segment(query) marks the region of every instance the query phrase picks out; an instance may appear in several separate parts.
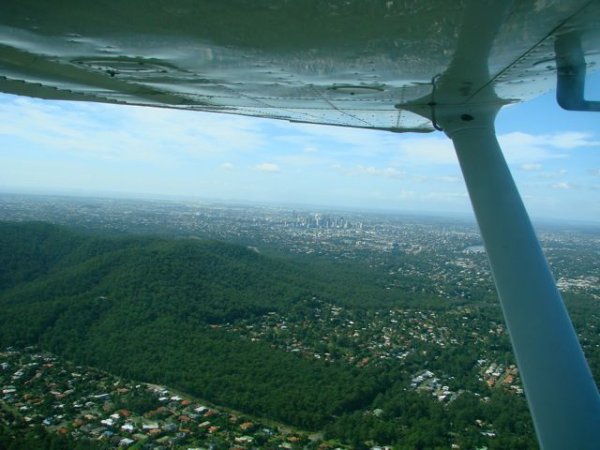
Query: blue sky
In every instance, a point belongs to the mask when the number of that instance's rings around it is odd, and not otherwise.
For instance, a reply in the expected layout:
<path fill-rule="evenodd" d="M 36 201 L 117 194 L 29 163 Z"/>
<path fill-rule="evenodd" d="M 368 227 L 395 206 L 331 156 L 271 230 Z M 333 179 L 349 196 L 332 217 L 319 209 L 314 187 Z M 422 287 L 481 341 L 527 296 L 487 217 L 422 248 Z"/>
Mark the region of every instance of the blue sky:
<path fill-rule="evenodd" d="M 451 142 L 441 133 L 402 135 L 384 132 L 288 123 L 281 121 L 160 109 L 68 102 L 46 101 L 0 94 L 0 191 L 118 195 L 143 194 L 190 197 L 207 200 L 229 200 L 331 206 L 339 208 L 382 209 L 401 212 L 470 213 L 470 206 Z M 501 111 L 496 122 L 499 139 L 530 214 L 535 218 L 573 219 L 600 222 L 600 114 L 565 112 L 556 105 L 553 92 L 529 102 L 508 107 Z M 600 75 L 588 76 L 588 98 L 600 99 Z"/>

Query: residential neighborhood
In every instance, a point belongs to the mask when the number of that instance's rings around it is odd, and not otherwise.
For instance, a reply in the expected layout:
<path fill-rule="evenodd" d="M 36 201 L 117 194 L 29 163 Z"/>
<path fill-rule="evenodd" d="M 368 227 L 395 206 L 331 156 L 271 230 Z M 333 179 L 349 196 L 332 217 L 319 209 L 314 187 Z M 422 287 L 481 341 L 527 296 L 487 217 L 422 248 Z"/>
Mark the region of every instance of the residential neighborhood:
<path fill-rule="evenodd" d="M 163 386 L 144 383 L 135 383 L 94 369 L 74 365 L 55 356 L 30 347 L 24 350 L 10 348 L 0 352 L 0 424 L 6 425 L 16 433 L 21 429 L 41 424 L 47 431 L 81 440 L 85 439 L 104 444 L 104 448 L 126 448 L 155 450 L 168 449 L 254 449 L 258 448 L 291 449 L 309 448 L 321 450 L 346 447 L 324 442 L 320 435 L 297 431 L 271 422 L 266 423 L 250 417 L 194 399 Z"/>
<path fill-rule="evenodd" d="M 523 394 L 518 375 L 518 370 L 513 363 L 505 363 L 505 356 L 510 350 L 507 334 L 504 325 L 489 320 L 471 307 L 459 307 L 441 314 L 434 311 L 395 308 L 381 311 L 359 311 L 327 303 L 314 297 L 306 302 L 314 306 L 312 316 L 296 316 L 293 311 L 286 315 L 270 312 L 261 317 L 218 326 L 253 341 L 265 341 L 278 348 L 305 358 L 317 359 L 331 362 L 342 361 L 360 368 L 375 367 L 391 362 L 411 368 L 419 367 L 410 384 L 411 389 L 422 392 L 428 391 L 441 402 L 451 401 L 459 395 L 466 379 L 486 384 L 489 388 L 502 388 L 519 395 Z M 477 364 L 467 371 L 461 366 L 446 364 L 437 365 L 436 361 L 442 353 L 460 353 L 467 342 L 470 348 L 477 351 Z M 423 360 L 423 355 L 430 355 L 432 360 Z"/>

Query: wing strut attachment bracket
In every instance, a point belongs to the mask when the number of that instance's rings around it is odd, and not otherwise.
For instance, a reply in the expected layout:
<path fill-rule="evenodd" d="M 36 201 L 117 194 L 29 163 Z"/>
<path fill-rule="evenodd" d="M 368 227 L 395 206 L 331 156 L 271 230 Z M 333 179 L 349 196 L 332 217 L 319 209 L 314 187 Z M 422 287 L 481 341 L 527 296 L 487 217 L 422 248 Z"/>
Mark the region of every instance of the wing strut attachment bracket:
<path fill-rule="evenodd" d="M 431 100 L 427 103 L 430 108 L 430 112 L 431 116 L 430 118 L 432 125 L 435 129 L 439 131 L 443 131 L 443 128 L 438 124 L 436 114 L 436 108 L 437 104 L 435 99 L 436 93 L 436 84 L 441 74 L 438 74 L 433 77 L 431 82 L 432 86 Z"/>
<path fill-rule="evenodd" d="M 557 102 L 563 109 L 573 111 L 592 111 L 596 112 L 600 111 L 600 101 L 589 101 L 584 99 L 586 71 L 586 63 L 584 53 L 582 49 L 580 36 L 576 32 L 559 36 L 555 42 L 555 49 L 557 73 Z"/>

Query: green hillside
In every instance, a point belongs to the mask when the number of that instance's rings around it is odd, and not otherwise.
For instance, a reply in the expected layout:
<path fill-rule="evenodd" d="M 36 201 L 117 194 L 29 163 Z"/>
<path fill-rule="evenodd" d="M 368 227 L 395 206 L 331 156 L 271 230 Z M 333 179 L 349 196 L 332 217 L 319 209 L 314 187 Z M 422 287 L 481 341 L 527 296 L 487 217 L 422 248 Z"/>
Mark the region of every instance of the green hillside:
<path fill-rule="evenodd" d="M 78 361 L 142 380 L 167 383 L 213 401 L 310 428 L 319 427 L 350 405 L 355 407 L 368 403 L 376 393 L 377 380 L 368 373 L 351 367 L 304 359 L 261 343 L 250 342 L 220 329 L 220 324 L 271 312 L 305 307 L 298 300 L 310 298 L 317 286 L 310 276 L 287 262 L 266 257 L 244 247 L 217 242 L 130 238 L 98 238 L 81 236 L 59 227 L 37 224 L 0 224 L 1 245 L 2 289 L 0 293 L 0 344 L 22 346 L 37 343 L 52 351 Z"/>

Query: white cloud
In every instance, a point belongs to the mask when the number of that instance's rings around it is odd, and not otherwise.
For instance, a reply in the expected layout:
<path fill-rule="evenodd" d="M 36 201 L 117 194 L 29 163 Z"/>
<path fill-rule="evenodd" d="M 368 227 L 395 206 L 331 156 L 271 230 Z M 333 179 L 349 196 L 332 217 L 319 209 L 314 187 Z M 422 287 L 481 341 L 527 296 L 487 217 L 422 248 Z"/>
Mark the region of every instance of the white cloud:
<path fill-rule="evenodd" d="M 552 185 L 552 188 L 557 189 L 564 190 L 568 190 L 573 189 L 576 187 L 574 185 L 568 182 L 566 182 L 562 181 L 564 182 L 559 182 Z"/>
<path fill-rule="evenodd" d="M 519 164 L 521 169 L 527 171 L 541 170 L 540 161 L 568 157 L 570 155 L 564 151 L 579 148 L 600 145 L 600 142 L 593 140 L 590 134 L 565 132 L 561 133 L 536 135 L 519 132 L 503 134 L 498 137 L 503 153 L 510 164 Z M 415 166 L 420 165 L 457 165 L 457 157 L 451 140 L 440 135 L 433 136 L 400 137 L 392 148 L 399 149 L 394 152 L 396 164 Z"/>
<path fill-rule="evenodd" d="M 34 144 L 45 150 L 71 157 L 80 155 L 104 160 L 153 162 L 160 164 L 182 158 L 204 158 L 209 154 L 221 154 L 229 152 L 252 151 L 265 146 L 265 135 L 262 131 L 265 121 L 257 119 L 224 115 L 154 108 L 72 102 L 48 102 L 32 99 L 2 95 L 0 113 L 0 135 L 5 135 L 24 143 Z"/>
<path fill-rule="evenodd" d="M 393 178 L 401 178 L 405 175 L 401 171 L 393 167 L 386 167 L 380 168 L 372 166 L 357 165 L 351 168 L 347 168 L 339 164 L 334 164 L 330 167 L 346 176 L 356 176 L 365 175 L 378 177 Z"/>
<path fill-rule="evenodd" d="M 280 171 L 280 167 L 276 164 L 270 163 L 261 163 L 254 166 L 255 169 L 263 172 L 276 173 Z"/>
<path fill-rule="evenodd" d="M 292 154 L 288 155 L 278 156 L 274 158 L 276 161 L 281 163 L 286 166 L 293 166 L 302 167 L 319 165 L 327 162 L 327 160 L 316 155 L 311 153 L 301 153 L 299 154 Z"/>
<path fill-rule="evenodd" d="M 574 132 L 565 132 L 542 136 L 548 141 L 548 144 L 556 148 L 567 149 L 572 149 L 584 147 L 593 147 L 600 146 L 600 141 L 596 141 L 592 140 L 592 135 L 588 133 Z"/>
<path fill-rule="evenodd" d="M 525 171 L 537 171 L 542 170 L 542 165 L 538 163 L 525 163 L 520 166 L 521 169 Z"/>
<path fill-rule="evenodd" d="M 567 170 L 565 169 L 560 169 L 553 171 L 543 172 L 541 175 L 542 178 L 549 179 L 555 179 L 560 178 L 567 174 Z"/>
<path fill-rule="evenodd" d="M 376 130 L 369 130 L 321 125 L 301 124 L 294 124 L 293 132 L 287 130 L 276 137 L 277 141 L 300 148 L 305 152 L 309 153 L 317 149 L 319 153 L 346 159 L 351 157 L 370 158 L 382 155 L 389 156 L 396 151 L 403 137 L 397 134 Z"/>
<path fill-rule="evenodd" d="M 300 134 L 281 136 L 280 140 L 297 145 L 301 145 L 304 150 L 319 147 L 326 145 L 328 155 L 348 158 L 352 157 L 371 160 L 375 158 L 392 158 L 393 165 L 405 167 L 450 165 L 457 166 L 457 157 L 451 140 L 441 134 L 421 135 L 408 134 L 404 135 L 326 126 L 306 125 L 299 125 Z M 524 171 L 542 170 L 538 165 L 541 161 L 570 157 L 570 150 L 589 147 L 600 146 L 600 141 L 593 139 L 592 133 L 566 132 L 538 135 L 521 132 L 512 132 L 498 136 L 505 157 L 510 164 L 519 166 Z"/>
<path fill-rule="evenodd" d="M 544 134 L 536 135 L 520 132 L 513 132 L 502 135 L 498 138 L 506 158 L 509 163 L 522 165 L 536 163 L 545 160 L 568 157 L 570 155 L 564 151 L 585 147 L 589 147 L 600 146 L 600 141 L 594 141 L 591 134 L 587 133 L 565 132 L 550 134 Z"/>
<path fill-rule="evenodd" d="M 520 165 L 534 163 L 545 160 L 557 158 L 565 158 L 567 155 L 561 152 L 550 150 L 547 140 L 544 136 L 538 136 L 520 132 L 513 132 L 498 137 L 499 142 L 503 150 L 505 157 L 509 164 L 518 164 Z"/>
<path fill-rule="evenodd" d="M 421 197 L 429 199 L 464 199 L 468 198 L 467 192 L 430 192 L 425 194 Z"/>
<path fill-rule="evenodd" d="M 437 179 L 444 182 L 453 183 L 461 182 L 463 180 L 459 177 L 455 176 L 441 176 L 437 178 Z"/>
<path fill-rule="evenodd" d="M 402 200 L 406 199 L 415 198 L 417 194 L 415 191 L 402 189 L 397 193 L 395 195 L 395 199 L 398 200 Z"/>
<path fill-rule="evenodd" d="M 367 167 L 359 165 L 352 169 L 350 173 L 357 174 L 364 174 L 372 176 L 380 176 L 392 178 L 398 178 L 403 176 L 402 172 L 392 167 L 378 168 L 370 166 L 371 167 Z"/>
<path fill-rule="evenodd" d="M 224 163 L 222 163 L 219 167 L 220 169 L 229 171 L 234 169 L 235 167 L 232 163 L 226 162 Z"/>
<path fill-rule="evenodd" d="M 403 164 L 414 165 L 457 165 L 457 159 L 451 139 L 441 137 L 421 137 L 401 138 L 398 142 L 399 152 L 396 153 L 396 161 Z"/>

